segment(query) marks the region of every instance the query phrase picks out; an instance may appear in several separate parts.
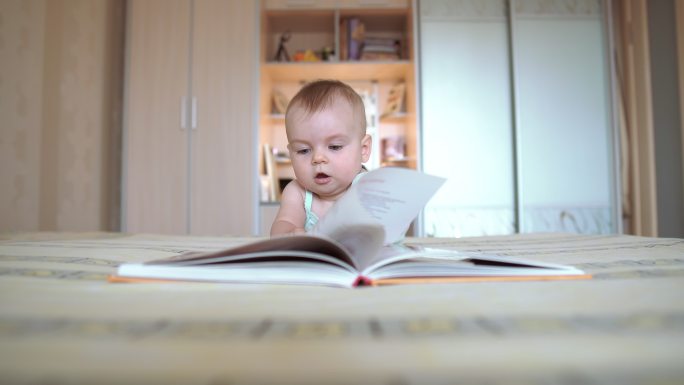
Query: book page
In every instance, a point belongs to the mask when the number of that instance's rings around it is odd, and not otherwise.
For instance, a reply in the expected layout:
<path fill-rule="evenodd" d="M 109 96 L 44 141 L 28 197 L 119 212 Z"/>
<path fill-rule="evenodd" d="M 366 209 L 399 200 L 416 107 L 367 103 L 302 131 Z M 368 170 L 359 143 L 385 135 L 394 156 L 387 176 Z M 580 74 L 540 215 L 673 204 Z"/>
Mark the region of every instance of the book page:
<path fill-rule="evenodd" d="M 302 259 L 313 259 L 338 265 L 354 272 L 357 268 L 347 250 L 336 241 L 325 236 L 301 235 L 293 235 L 266 239 L 241 245 L 236 247 L 208 252 L 204 251 L 188 252 L 170 257 L 148 261 L 147 265 L 170 265 L 183 266 L 200 265 L 257 260 L 277 259 L 284 261 Z"/>
<path fill-rule="evenodd" d="M 386 167 L 368 172 L 354 184 L 344 196 L 338 200 L 312 231 L 313 234 L 322 234 L 334 239 L 344 245 L 357 260 L 356 266 L 367 266 L 364 260 L 372 259 L 383 245 L 395 243 L 403 239 L 412 221 L 446 179 L 441 178 L 418 172 L 410 169 Z"/>
<path fill-rule="evenodd" d="M 412 221 L 446 179 L 403 168 L 384 167 L 368 172 L 356 183 L 351 186 L 349 190 L 330 210 L 318 223 L 312 232 L 329 235 L 338 228 L 359 225 L 381 225 L 385 232 L 383 244 L 390 244 L 402 240 Z"/>
<path fill-rule="evenodd" d="M 446 179 L 403 168 L 386 168 L 378 169 L 370 172 L 358 181 L 351 189 L 352 194 L 356 194 L 357 198 L 368 214 L 384 226 L 385 230 L 385 239 L 384 244 L 391 244 L 403 239 L 411 223 Z"/>
<path fill-rule="evenodd" d="M 351 194 L 347 193 L 344 197 L 337 201 L 324 217 L 320 219 L 317 225 L 311 230 L 311 234 L 318 236 L 324 236 L 335 240 L 347 250 L 353 260 L 353 264 L 360 272 L 362 264 L 358 256 L 371 256 L 376 255 L 382 246 L 385 238 L 385 230 L 382 224 L 369 214 L 358 199 L 343 199 Z"/>

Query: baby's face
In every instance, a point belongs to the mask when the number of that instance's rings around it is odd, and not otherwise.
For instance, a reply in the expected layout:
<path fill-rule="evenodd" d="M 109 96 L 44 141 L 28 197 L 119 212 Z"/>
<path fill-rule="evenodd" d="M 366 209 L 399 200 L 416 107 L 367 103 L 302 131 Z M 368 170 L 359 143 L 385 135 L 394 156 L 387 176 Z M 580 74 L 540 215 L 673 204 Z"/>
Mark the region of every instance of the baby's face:
<path fill-rule="evenodd" d="M 299 182 L 308 190 L 313 192 L 323 199 L 335 200 L 344 193 L 360 170 L 362 163 L 368 160 L 370 153 L 370 136 L 364 134 L 354 110 L 349 103 L 339 101 L 324 109 L 312 114 L 307 114 L 301 107 L 293 106 L 288 117 L 288 131 L 289 149 L 295 174 Z"/>

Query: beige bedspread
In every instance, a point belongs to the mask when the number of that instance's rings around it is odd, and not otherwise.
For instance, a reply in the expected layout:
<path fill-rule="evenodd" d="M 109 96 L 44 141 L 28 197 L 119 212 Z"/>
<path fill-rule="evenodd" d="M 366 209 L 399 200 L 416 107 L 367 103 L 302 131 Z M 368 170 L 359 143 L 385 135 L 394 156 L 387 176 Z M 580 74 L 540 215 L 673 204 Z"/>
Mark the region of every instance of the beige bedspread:
<path fill-rule="evenodd" d="M 457 239 L 407 239 L 408 242 L 466 250 L 476 250 L 575 265 L 594 275 L 592 281 L 494 282 L 397 286 L 353 289 L 301 286 L 211 284 L 207 283 L 111 284 L 105 278 L 123 261 L 144 261 L 195 249 L 214 249 L 251 241 L 245 238 L 219 238 L 89 233 L 32 233 L 0 235 L 0 382 L 37 384 L 100 383 L 310 384 L 684 384 L 684 240 L 613 236 L 584 236 L 569 234 L 543 234 Z"/>

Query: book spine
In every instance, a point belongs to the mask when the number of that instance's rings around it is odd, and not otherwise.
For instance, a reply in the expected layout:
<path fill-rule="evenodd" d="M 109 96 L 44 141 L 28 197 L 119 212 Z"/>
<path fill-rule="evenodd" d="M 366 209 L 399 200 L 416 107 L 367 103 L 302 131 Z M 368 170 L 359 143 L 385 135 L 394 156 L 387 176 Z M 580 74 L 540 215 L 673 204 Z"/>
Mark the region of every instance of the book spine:
<path fill-rule="evenodd" d="M 363 42 L 359 37 L 360 33 L 361 25 L 360 19 L 355 17 L 348 19 L 348 60 L 357 60 L 360 58 L 361 50 L 361 46 Z"/>
<path fill-rule="evenodd" d="M 349 37 L 348 26 L 348 19 L 341 19 L 340 22 L 339 34 L 340 38 L 339 47 L 340 45 L 340 50 L 339 57 L 340 61 L 344 61 L 348 60 L 348 41 Z"/>
<path fill-rule="evenodd" d="M 352 287 L 371 286 L 373 285 L 373 281 L 369 278 L 361 275 L 359 275 L 356 279 L 352 285 Z"/>

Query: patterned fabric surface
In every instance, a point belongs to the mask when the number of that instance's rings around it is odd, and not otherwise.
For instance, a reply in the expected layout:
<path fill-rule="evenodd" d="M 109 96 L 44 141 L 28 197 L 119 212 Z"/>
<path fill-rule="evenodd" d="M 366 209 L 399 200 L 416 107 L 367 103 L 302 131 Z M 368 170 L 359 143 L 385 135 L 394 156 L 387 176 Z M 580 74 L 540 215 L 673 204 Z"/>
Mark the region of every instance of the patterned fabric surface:
<path fill-rule="evenodd" d="M 681 359 L 684 355 L 684 240 L 606 235 L 536 234 L 472 238 L 407 238 L 408 243 L 540 260 L 574 265 L 595 276 L 590 280 L 409 285 L 351 289 L 305 286 L 194 283 L 112 284 L 105 279 L 121 262 L 142 261 L 174 255 L 190 250 L 212 250 L 252 241 L 248 238 L 186 237 L 105 233 L 28 233 L 0 235 L 0 377 L 2 383 L 87 384 L 99 383 L 310 384 L 647 384 L 684 383 Z"/>

